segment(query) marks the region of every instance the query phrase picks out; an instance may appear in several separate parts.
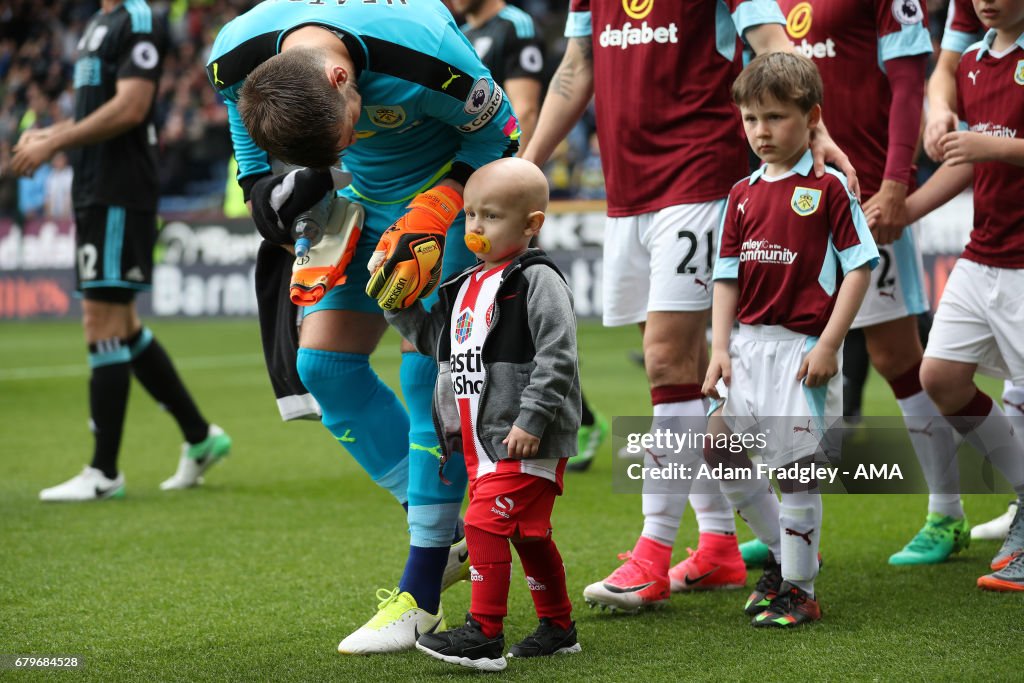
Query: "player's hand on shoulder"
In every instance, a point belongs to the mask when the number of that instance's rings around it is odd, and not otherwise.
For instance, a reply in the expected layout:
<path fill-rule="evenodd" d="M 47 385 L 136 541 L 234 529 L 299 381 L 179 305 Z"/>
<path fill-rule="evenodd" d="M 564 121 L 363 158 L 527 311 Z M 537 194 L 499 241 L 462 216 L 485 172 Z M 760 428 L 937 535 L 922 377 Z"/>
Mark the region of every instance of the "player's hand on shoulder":
<path fill-rule="evenodd" d="M 845 175 L 850 192 L 859 199 L 861 195 L 857 173 L 848 156 L 835 142 L 821 125 L 812 131 L 810 147 L 814 163 L 814 172 L 816 177 L 820 178 L 824 176 L 826 163 L 833 165 Z"/>
<path fill-rule="evenodd" d="M 797 381 L 803 381 L 807 387 L 813 388 L 825 385 L 828 381 L 838 373 L 838 354 L 819 342 L 804 358 L 797 376 Z"/>
<path fill-rule="evenodd" d="M 516 426 L 513 426 L 502 443 L 506 445 L 509 457 L 513 459 L 526 459 L 536 457 L 539 451 L 540 438 L 531 434 Z"/>

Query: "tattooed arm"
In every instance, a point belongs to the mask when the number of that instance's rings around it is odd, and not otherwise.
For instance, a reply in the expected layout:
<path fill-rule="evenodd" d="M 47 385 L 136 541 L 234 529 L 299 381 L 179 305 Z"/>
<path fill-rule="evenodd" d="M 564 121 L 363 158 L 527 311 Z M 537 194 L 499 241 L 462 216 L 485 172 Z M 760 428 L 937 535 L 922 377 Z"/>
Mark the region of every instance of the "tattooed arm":
<path fill-rule="evenodd" d="M 544 165 L 559 143 L 565 138 L 582 115 L 593 94 L 593 48 L 590 36 L 569 39 L 564 56 L 550 83 L 533 136 L 522 157 L 538 165 Z"/>

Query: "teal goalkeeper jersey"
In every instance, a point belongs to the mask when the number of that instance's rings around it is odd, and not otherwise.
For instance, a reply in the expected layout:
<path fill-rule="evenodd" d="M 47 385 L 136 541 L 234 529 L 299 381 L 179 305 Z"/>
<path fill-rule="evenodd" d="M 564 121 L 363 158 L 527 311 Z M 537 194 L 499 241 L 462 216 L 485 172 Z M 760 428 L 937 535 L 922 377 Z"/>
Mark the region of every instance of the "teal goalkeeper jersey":
<path fill-rule="evenodd" d="M 399 203 L 430 187 L 447 174 L 463 182 L 473 170 L 500 157 L 513 155 L 518 148 L 519 127 L 508 100 L 439 0 L 378 0 L 373 3 L 339 0 L 267 0 L 223 26 L 214 43 L 207 66 L 208 78 L 226 100 L 239 180 L 271 171 L 269 156 L 255 145 L 245 128 L 236 107 L 238 91 L 250 71 L 279 52 L 281 42 L 292 29 L 316 24 L 337 32 L 356 64 L 358 90 L 362 98 L 362 111 L 356 127 L 357 142 L 341 153 L 344 166 L 353 176 L 353 189 L 363 198 L 382 203 Z"/>

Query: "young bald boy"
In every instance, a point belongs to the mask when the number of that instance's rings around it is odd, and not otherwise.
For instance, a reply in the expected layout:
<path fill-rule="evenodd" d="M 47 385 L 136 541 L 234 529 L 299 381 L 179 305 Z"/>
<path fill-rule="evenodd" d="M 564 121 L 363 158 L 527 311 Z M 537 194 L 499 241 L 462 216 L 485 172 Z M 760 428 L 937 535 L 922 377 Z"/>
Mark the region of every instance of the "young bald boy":
<path fill-rule="evenodd" d="M 543 226 L 548 200 L 547 179 L 535 165 L 514 157 L 489 163 L 471 176 L 465 188 L 466 244 L 481 262 L 441 284 L 438 302 L 427 312 L 419 301 L 407 309 L 386 313 L 387 318 L 420 353 L 432 356 L 440 363 L 432 407 L 442 451 L 441 472 L 451 451 L 463 451 L 469 478 L 470 501 L 465 518 L 465 533 L 471 560 L 471 606 L 465 625 L 446 632 L 421 634 L 416 647 L 439 660 L 481 670 L 500 671 L 506 667 L 503 630 L 511 573 L 510 540 L 520 557 L 541 625 L 509 651 L 509 657 L 531 657 L 580 652 L 562 561 L 551 535 L 551 513 L 555 497 L 563 492 L 563 474 L 568 458 L 576 454 L 581 406 L 573 300 L 564 278 L 542 250 L 527 247 Z"/>

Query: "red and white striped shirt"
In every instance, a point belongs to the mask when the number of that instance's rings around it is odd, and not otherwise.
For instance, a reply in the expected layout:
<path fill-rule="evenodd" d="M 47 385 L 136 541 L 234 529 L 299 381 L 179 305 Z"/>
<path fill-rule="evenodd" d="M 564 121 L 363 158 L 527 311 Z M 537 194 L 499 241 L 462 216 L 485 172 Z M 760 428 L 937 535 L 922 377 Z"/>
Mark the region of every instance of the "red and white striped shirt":
<path fill-rule="evenodd" d="M 565 458 L 515 460 L 507 459 L 495 463 L 488 457 L 479 437 L 477 426 L 481 395 L 486 377 L 483 361 L 482 351 L 493 317 L 496 295 L 504 268 L 493 268 L 486 271 L 478 270 L 465 279 L 456 297 L 451 320 L 451 355 L 450 359 L 451 379 L 460 418 L 464 456 L 470 482 L 492 472 L 527 474 L 550 480 L 562 490 L 562 476 L 566 462 Z"/>

